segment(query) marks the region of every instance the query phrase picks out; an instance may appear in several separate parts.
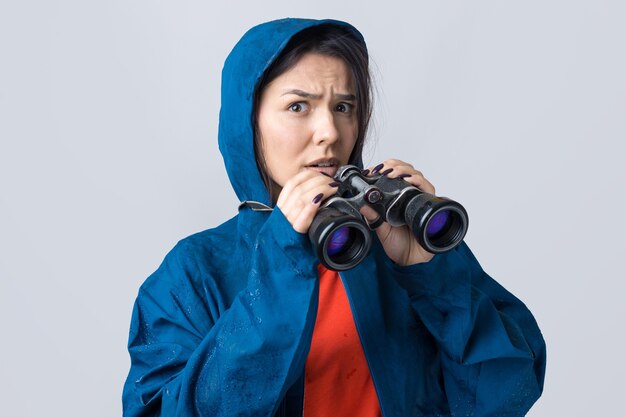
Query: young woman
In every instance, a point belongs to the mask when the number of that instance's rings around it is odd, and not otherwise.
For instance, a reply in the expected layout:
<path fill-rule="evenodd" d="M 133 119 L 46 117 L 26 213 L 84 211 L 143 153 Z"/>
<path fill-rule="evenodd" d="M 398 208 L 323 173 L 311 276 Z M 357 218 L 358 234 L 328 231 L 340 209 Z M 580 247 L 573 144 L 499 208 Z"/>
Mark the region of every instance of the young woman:
<path fill-rule="evenodd" d="M 338 167 L 349 163 L 362 167 L 361 154 L 371 111 L 367 50 L 361 34 L 348 23 L 329 20 L 284 19 L 259 25 L 245 34 L 228 57 L 223 70 L 219 144 L 233 188 L 242 202 L 238 215 L 218 227 L 182 239 L 141 287 L 133 312 L 129 342 L 132 365 L 123 392 L 124 413 L 128 416 L 502 416 L 523 416 L 541 394 L 545 367 L 545 343 L 531 314 L 522 303 L 484 273 L 466 245 L 436 256 L 422 249 L 407 227 L 393 227 L 385 222 L 375 229 L 373 250 L 359 266 L 339 274 L 321 267 L 305 235 L 323 199 L 335 193 L 337 184 L 332 178 Z M 405 162 L 391 158 L 367 171 L 401 178 L 427 192 L 436 192 L 420 171 Z M 364 208 L 363 214 L 374 223 L 376 214 Z"/>

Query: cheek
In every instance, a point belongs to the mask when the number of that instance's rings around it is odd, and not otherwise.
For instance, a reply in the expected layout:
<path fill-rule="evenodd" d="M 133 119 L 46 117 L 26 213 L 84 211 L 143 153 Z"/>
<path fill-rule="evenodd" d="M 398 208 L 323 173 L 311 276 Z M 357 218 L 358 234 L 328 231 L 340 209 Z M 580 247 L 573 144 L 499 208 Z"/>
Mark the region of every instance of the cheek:
<path fill-rule="evenodd" d="M 300 167 L 300 157 L 306 145 L 306 141 L 302 137 L 302 129 L 292 128 L 284 123 L 277 121 L 274 123 L 269 123 L 261 128 L 261 138 L 266 165 L 272 179 L 281 186 L 284 186 L 287 180 L 294 176 L 298 171 Z"/>
<path fill-rule="evenodd" d="M 346 138 L 342 143 L 342 150 L 350 154 L 356 143 L 357 138 L 358 134 L 358 126 L 356 122 L 354 123 L 349 123 L 343 126 L 342 131 L 342 138 Z"/>
<path fill-rule="evenodd" d="M 298 138 L 299 133 L 299 129 L 292 129 L 280 124 L 273 125 L 273 127 L 266 129 L 262 133 L 263 142 L 268 154 L 266 156 L 271 159 L 281 159 L 298 152 L 301 148 L 300 145 L 303 141 Z"/>
<path fill-rule="evenodd" d="M 275 111 L 267 111 L 266 113 L 261 115 L 261 119 L 259 123 L 259 127 L 261 135 L 268 148 L 280 148 L 283 146 L 288 145 L 291 141 L 288 139 L 298 132 L 298 126 L 296 125 L 287 118 L 283 117 Z"/>

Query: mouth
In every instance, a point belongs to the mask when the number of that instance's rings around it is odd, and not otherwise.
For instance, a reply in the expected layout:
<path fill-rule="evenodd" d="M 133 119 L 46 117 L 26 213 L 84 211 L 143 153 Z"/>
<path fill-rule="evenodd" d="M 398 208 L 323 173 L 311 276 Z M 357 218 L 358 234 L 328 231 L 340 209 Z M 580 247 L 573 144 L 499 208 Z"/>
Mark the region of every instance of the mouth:
<path fill-rule="evenodd" d="M 323 158 L 325 159 L 320 159 L 313 162 L 305 166 L 305 168 L 315 170 L 326 174 L 332 176 L 334 176 L 339 166 L 339 161 L 333 158 Z"/>

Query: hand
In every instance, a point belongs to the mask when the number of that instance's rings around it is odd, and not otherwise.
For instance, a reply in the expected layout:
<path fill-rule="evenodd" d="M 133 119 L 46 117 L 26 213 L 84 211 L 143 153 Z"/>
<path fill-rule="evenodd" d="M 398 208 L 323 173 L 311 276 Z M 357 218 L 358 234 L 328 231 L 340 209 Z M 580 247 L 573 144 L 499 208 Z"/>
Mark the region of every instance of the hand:
<path fill-rule="evenodd" d="M 335 182 L 333 178 L 324 175 L 314 170 L 305 170 L 297 174 L 286 183 L 280 193 L 276 204 L 296 231 L 300 233 L 306 233 L 308 230 L 320 206 L 321 201 L 330 196 L 336 193 L 339 183 Z"/>
<path fill-rule="evenodd" d="M 388 257 L 397 264 L 402 265 L 410 265 L 418 263 L 422 263 L 430 261 L 434 255 L 423 248 L 419 243 L 408 226 L 393 227 L 389 223 L 385 222 L 376 229 L 377 235 Z M 402 177 L 406 181 L 412 185 L 427 193 L 435 194 L 435 188 L 423 175 L 420 171 L 416 170 L 413 166 L 402 161 L 394 159 L 389 159 L 380 164 L 375 167 L 368 168 L 368 176 L 379 173 L 384 174 L 390 178 Z M 371 207 L 365 206 L 360 211 L 370 223 L 378 219 L 378 215 Z"/>

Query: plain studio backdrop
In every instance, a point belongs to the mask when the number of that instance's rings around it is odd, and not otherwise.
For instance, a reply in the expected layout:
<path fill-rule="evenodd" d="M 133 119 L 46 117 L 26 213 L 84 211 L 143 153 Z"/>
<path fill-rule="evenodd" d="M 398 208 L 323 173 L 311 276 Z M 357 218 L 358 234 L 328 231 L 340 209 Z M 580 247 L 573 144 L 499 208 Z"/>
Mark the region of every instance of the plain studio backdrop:
<path fill-rule="evenodd" d="M 368 166 L 394 156 L 414 164 L 436 185 L 438 193 L 462 202 L 471 216 L 467 240 L 485 270 L 526 303 L 533 312 L 548 344 L 548 365 L 544 395 L 528 414 L 533 417 L 618 415 L 623 406 L 625 359 L 624 246 L 626 105 L 625 3 L 618 0 L 446 1 L 385 1 L 368 4 L 361 0 L 300 2 L 119 1 L 2 1 L 0 11 L 0 416 L 112 416 L 121 414 L 121 390 L 130 363 L 126 349 L 131 308 L 140 285 L 181 237 L 215 226 L 234 215 L 238 203 L 228 181 L 217 145 L 220 75 L 224 59 L 245 30 L 258 23 L 282 17 L 338 18 L 352 23 L 363 32 L 371 53 L 377 90 L 375 125 L 364 159 Z"/>

